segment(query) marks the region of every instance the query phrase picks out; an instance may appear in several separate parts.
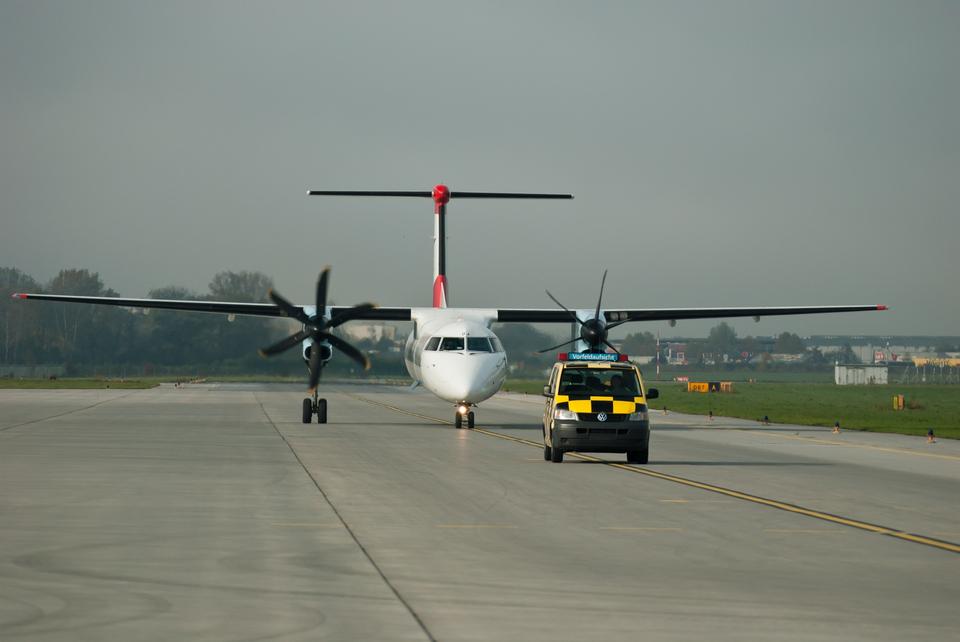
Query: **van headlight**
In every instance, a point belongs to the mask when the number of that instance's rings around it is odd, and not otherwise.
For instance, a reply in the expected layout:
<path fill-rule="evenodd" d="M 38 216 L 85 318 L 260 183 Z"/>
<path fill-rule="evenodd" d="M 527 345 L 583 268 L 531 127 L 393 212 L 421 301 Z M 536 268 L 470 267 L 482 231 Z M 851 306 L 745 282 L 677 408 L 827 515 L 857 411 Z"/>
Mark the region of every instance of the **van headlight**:
<path fill-rule="evenodd" d="M 571 420 L 575 421 L 579 419 L 577 413 L 567 409 L 562 409 L 558 408 L 554 410 L 554 418 L 558 420 Z"/>
<path fill-rule="evenodd" d="M 646 419 L 646 411 L 639 411 L 630 414 L 628 418 L 629 421 L 642 421 Z"/>

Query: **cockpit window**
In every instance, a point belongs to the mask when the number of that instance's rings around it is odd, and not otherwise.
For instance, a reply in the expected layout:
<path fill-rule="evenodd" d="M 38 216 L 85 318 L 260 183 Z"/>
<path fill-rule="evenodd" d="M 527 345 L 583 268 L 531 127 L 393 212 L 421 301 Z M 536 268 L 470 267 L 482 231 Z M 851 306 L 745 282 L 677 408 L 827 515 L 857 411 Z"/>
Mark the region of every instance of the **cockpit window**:
<path fill-rule="evenodd" d="M 497 337 L 490 337 L 490 341 L 493 347 L 494 352 L 500 353 L 505 352 L 502 345 Z"/>
<path fill-rule="evenodd" d="M 467 337 L 467 350 L 471 352 L 491 352 L 492 350 L 489 340 L 485 337 Z"/>
<path fill-rule="evenodd" d="M 464 348 L 464 341 L 463 337 L 444 337 L 441 341 L 439 350 L 444 351 L 462 351 Z"/>
<path fill-rule="evenodd" d="M 426 347 L 425 345 L 425 350 L 432 351 L 436 351 L 439 346 L 441 338 L 439 337 L 433 337 L 428 340 Z"/>

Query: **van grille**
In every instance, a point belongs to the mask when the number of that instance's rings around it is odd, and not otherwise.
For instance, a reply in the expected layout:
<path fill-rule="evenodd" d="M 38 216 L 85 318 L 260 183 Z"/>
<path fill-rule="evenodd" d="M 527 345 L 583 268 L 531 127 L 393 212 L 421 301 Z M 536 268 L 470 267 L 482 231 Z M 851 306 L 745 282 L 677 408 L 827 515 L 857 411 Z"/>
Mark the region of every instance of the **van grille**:
<path fill-rule="evenodd" d="M 605 413 L 607 417 L 605 422 L 598 422 L 597 417 L 597 413 L 578 413 L 579 421 L 603 423 L 613 423 L 626 421 L 629 415 L 625 414 L 621 414 Z"/>

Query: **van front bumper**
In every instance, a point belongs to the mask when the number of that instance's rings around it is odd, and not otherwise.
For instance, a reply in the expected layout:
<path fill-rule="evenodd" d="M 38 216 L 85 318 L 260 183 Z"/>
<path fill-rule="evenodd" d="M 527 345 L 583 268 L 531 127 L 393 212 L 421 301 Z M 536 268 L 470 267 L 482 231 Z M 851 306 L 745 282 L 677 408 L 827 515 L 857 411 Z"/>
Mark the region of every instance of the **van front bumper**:
<path fill-rule="evenodd" d="M 649 420 L 604 422 L 590 422 L 575 420 L 555 420 L 553 428 L 553 445 L 565 451 L 604 452 L 623 452 L 646 449 L 649 443 L 650 430 Z"/>

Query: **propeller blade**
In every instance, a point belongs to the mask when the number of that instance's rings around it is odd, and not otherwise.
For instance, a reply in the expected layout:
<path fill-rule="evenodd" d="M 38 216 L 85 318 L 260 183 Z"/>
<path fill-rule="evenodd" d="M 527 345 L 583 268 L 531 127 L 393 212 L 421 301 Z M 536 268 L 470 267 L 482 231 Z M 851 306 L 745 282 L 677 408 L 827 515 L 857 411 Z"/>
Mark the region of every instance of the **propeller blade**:
<path fill-rule="evenodd" d="M 295 319 L 303 323 L 308 323 L 309 319 L 303 311 L 299 307 L 295 306 L 273 289 L 268 290 L 268 296 L 281 311 L 286 316 Z"/>
<path fill-rule="evenodd" d="M 326 310 L 327 291 L 328 279 L 329 281 L 330 266 L 325 266 L 318 279 L 316 290 L 316 313 L 318 317 L 323 317 Z"/>
<path fill-rule="evenodd" d="M 624 321 L 620 321 L 607 324 L 605 327 L 608 331 L 626 323 L 630 321 L 628 320 L 622 320 Z"/>
<path fill-rule="evenodd" d="M 320 356 L 321 352 L 318 348 L 315 343 L 311 352 L 309 363 L 309 383 L 308 388 L 311 393 L 315 390 L 319 382 L 322 368 L 322 362 Z M 313 335 L 315 342 L 320 342 L 322 335 L 318 333 Z"/>
<path fill-rule="evenodd" d="M 341 312 L 332 318 L 326 327 L 329 328 L 334 328 L 346 322 L 362 316 L 367 311 L 377 308 L 377 304 L 367 302 L 356 305 L 349 309 Z"/>
<path fill-rule="evenodd" d="M 352 345 L 332 334 L 323 333 L 319 336 L 326 340 L 348 357 L 352 359 L 360 365 L 366 370 L 370 370 L 370 362 L 366 355 Z"/>
<path fill-rule="evenodd" d="M 600 291 L 600 293 L 594 317 L 595 319 L 599 319 L 602 298 L 605 282 L 607 275 L 607 271 L 606 268 L 603 274 Z"/>
<path fill-rule="evenodd" d="M 300 343 L 310 335 L 309 331 L 303 330 L 289 336 L 278 342 L 268 347 L 259 349 L 258 352 L 263 357 L 268 357 L 285 351 Z"/>
<path fill-rule="evenodd" d="M 575 313 L 574 313 L 568 309 L 557 299 L 547 290 L 545 290 L 546 293 L 551 300 L 552 300 L 560 307 L 569 314 L 571 315 L 572 319 L 578 322 L 581 326 L 585 323 L 577 317 Z"/>
<path fill-rule="evenodd" d="M 580 340 L 578 336 L 578 338 L 573 339 L 557 345 L 549 348 L 537 351 L 539 353 L 543 353 L 552 351 L 565 346 L 576 342 Z"/>
<path fill-rule="evenodd" d="M 617 355 L 621 355 L 620 351 L 605 339 L 603 339 L 602 342 L 604 344 L 608 347 L 612 349 Z"/>

